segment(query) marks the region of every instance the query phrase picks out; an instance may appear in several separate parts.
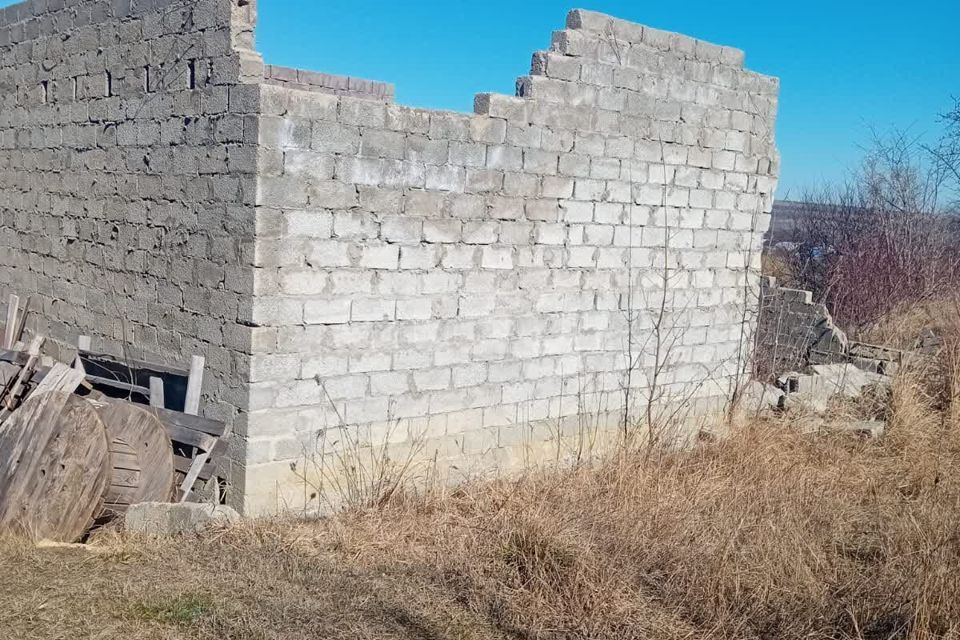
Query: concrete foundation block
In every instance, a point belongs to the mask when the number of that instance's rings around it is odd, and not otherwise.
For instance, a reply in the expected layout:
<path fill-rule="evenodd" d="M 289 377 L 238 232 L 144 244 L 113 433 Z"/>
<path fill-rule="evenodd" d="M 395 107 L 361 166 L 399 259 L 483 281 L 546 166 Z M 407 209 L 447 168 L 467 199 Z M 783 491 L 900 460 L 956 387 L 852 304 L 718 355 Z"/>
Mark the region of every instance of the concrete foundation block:
<path fill-rule="evenodd" d="M 213 526 L 218 526 L 237 522 L 242 517 L 229 506 L 194 503 L 173 504 L 169 503 L 141 503 L 130 507 L 125 516 L 124 523 L 125 529 L 129 532 L 157 536 L 165 536 L 196 533 Z"/>

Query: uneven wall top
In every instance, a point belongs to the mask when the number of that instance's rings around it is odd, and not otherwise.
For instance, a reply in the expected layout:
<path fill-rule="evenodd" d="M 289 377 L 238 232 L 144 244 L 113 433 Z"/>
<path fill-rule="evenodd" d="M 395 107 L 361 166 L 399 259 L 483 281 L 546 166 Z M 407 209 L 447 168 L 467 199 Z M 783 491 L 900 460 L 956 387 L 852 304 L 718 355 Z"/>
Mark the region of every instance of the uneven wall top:
<path fill-rule="evenodd" d="M 742 50 L 710 43 L 680 34 L 656 29 L 596 12 L 579 9 L 575 9 L 567 15 L 567 29 L 593 32 L 603 35 L 613 46 L 632 45 L 660 51 L 672 51 L 684 58 L 703 62 L 727 64 L 738 68 L 743 66 L 745 55 Z"/>
<path fill-rule="evenodd" d="M 394 98 L 395 88 L 393 84 L 345 76 L 317 72 L 268 64 L 264 68 L 264 79 L 266 83 L 292 88 L 331 94 L 361 97 L 388 102 L 392 102 Z"/>

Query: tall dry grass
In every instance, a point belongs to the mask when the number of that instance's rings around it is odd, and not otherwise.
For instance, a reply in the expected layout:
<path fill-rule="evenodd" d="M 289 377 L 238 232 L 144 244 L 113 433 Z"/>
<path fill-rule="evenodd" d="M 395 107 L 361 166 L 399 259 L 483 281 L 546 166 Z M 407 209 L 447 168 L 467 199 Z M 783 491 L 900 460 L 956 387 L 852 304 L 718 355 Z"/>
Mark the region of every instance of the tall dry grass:
<path fill-rule="evenodd" d="M 960 424 L 957 420 L 958 383 L 951 380 L 946 402 L 916 370 L 905 370 L 890 396 L 888 436 L 879 441 L 803 435 L 785 418 L 741 425 L 730 439 L 688 451 L 654 456 L 623 454 L 599 466 L 533 476 L 518 481 L 471 486 L 447 497 L 395 501 L 382 510 L 349 513 L 296 534 L 301 543 L 335 549 L 363 565 L 389 571 L 400 567 L 427 572 L 501 632 L 526 638 L 960 638 Z"/>
<path fill-rule="evenodd" d="M 737 425 L 730 438 L 675 452 L 626 451 L 598 465 L 535 474 L 513 481 L 472 484 L 445 495 L 411 496 L 395 492 L 391 499 L 324 519 L 249 522 L 196 540 L 144 544 L 134 539 L 104 542 L 124 551 L 122 563 L 90 558 L 67 563 L 35 551 L 6 574 L 0 597 L 7 611 L 5 631 L 30 630 L 11 637 L 59 638 L 61 628 L 34 614 L 36 586 L 21 589 L 18 584 L 56 584 L 70 591 L 69 628 L 102 628 L 104 619 L 113 620 L 105 637 L 278 638 L 325 637 L 590 639 L 904 639 L 927 640 L 960 638 L 960 381 L 960 349 L 946 349 L 940 368 L 908 366 L 901 371 L 884 408 L 889 430 L 881 440 L 803 433 L 791 417 L 770 418 Z M 180 603 L 207 603 L 184 623 Z M 104 618 L 103 603 L 119 602 L 120 619 Z M 111 587 L 117 574 L 124 575 L 122 588 Z"/>

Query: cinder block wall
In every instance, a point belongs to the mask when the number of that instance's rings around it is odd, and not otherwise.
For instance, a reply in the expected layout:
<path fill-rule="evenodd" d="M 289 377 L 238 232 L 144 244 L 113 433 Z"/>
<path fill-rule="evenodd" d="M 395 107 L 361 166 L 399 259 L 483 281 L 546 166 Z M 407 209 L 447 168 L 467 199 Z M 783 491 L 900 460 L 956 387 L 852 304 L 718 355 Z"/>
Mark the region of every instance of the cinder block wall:
<path fill-rule="evenodd" d="M 813 295 L 810 291 L 781 287 L 773 277 L 763 277 L 761 285 L 761 300 L 754 357 L 755 369 L 760 378 L 770 378 L 794 371 L 804 371 L 809 364 L 823 364 L 847 361 L 848 346 L 846 334 L 835 325 L 825 303 L 813 303 Z"/>
<path fill-rule="evenodd" d="M 256 86 L 240 84 L 248 70 L 259 73 L 258 57 L 252 50 L 253 6 L 239 0 L 32 0 L 0 10 L 0 292 L 4 301 L 11 290 L 31 299 L 30 331 L 47 335 L 46 350 L 69 361 L 80 334 L 92 336 L 92 349 L 186 366 L 195 352 L 207 356 L 203 406 L 207 415 L 232 423 L 241 420 L 249 398 L 246 383 L 250 349 L 258 124 Z"/>
<path fill-rule="evenodd" d="M 756 273 L 777 173 L 773 133 L 778 87 L 776 80 L 743 70 L 743 52 L 577 10 L 547 50 L 534 54 L 531 75 L 518 80 L 518 97 L 479 94 L 474 115 L 425 110 L 345 96 L 328 96 L 277 86 L 261 86 L 260 159 L 251 395 L 246 447 L 248 508 L 255 511 L 304 502 L 351 442 L 389 444 L 391 458 L 403 460 L 415 449 L 437 476 L 451 480 L 481 472 L 515 469 L 537 460 L 570 459 L 621 433 L 625 403 L 639 421 L 649 400 L 674 408 L 657 416 L 702 416 L 722 406 L 747 355 L 759 285 Z"/>
<path fill-rule="evenodd" d="M 36 296 L 37 326 L 66 356 L 79 334 L 93 335 L 95 347 L 183 363 L 195 351 L 208 355 L 205 411 L 234 425 L 231 501 L 251 514 L 316 504 L 320 471 L 349 447 L 388 442 L 395 461 L 413 453 L 443 480 L 587 455 L 620 434 L 624 415 L 640 420 L 649 402 L 673 408 L 664 416 L 705 416 L 722 406 L 746 360 L 759 286 L 756 271 L 778 169 L 773 137 L 777 80 L 744 70 L 742 52 L 578 10 L 547 51 L 535 53 L 530 77 L 520 78 L 516 97 L 480 94 L 473 115 L 391 105 L 387 90 L 370 98 L 317 92 L 267 73 L 252 44 L 256 5 L 249 0 L 34 0 L 0 11 L 0 290 Z"/>

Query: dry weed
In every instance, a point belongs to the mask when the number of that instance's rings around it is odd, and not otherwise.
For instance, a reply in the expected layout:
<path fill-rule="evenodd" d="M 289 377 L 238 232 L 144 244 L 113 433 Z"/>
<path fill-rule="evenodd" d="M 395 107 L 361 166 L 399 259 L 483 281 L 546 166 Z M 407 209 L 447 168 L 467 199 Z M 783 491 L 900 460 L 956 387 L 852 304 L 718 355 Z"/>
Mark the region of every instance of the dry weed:
<path fill-rule="evenodd" d="M 147 542 L 111 535 L 98 543 L 118 553 L 33 549 L 5 541 L 0 559 L 0 636 L 42 638 L 77 637 L 96 631 L 104 638 L 425 638 L 886 639 L 960 638 L 960 475 L 960 429 L 955 376 L 946 395 L 931 392 L 924 376 L 907 367 L 893 388 L 888 411 L 888 435 L 880 441 L 803 434 L 790 419 L 758 420 L 736 426 L 730 438 L 686 451 L 653 455 L 625 453 L 598 465 L 529 475 L 519 480 L 469 485 L 444 496 L 396 496 L 378 508 L 356 509 L 330 519 L 253 521 L 190 541 Z"/>

